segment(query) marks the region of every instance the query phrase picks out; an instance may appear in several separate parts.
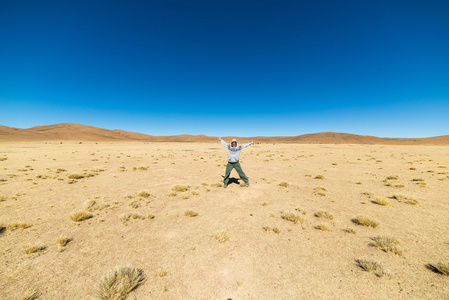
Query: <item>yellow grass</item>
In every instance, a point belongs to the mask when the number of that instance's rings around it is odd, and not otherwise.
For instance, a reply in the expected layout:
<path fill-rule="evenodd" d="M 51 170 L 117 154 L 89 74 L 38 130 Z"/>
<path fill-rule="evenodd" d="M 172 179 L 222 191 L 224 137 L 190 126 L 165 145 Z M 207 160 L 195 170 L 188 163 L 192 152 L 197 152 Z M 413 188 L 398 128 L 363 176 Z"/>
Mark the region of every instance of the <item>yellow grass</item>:
<path fill-rule="evenodd" d="M 281 182 L 280 184 L 279 182 L 279 186 L 284 187 L 289 187 L 289 183 L 285 182 Z"/>
<path fill-rule="evenodd" d="M 63 247 L 64 246 L 65 246 L 71 241 L 70 238 L 69 238 L 65 236 L 60 236 L 55 240 L 55 244 Z"/>
<path fill-rule="evenodd" d="M 38 291 L 34 292 L 30 292 L 28 291 L 19 299 L 24 300 L 35 300 L 39 298 L 41 294 L 42 293 L 36 292 Z"/>
<path fill-rule="evenodd" d="M 380 197 L 375 197 L 375 198 L 372 202 L 379 205 L 384 206 L 388 205 L 390 203 L 386 200 L 384 199 L 386 198 Z"/>
<path fill-rule="evenodd" d="M 444 275 L 449 276 L 449 260 L 445 261 L 441 261 L 437 264 L 435 266 L 436 269 L 440 274 Z"/>
<path fill-rule="evenodd" d="M 184 185 L 176 185 L 172 187 L 172 191 L 177 192 L 183 192 L 187 191 L 187 187 Z"/>
<path fill-rule="evenodd" d="M 388 273 L 384 268 L 382 263 L 374 259 L 370 258 L 361 258 L 356 260 L 360 267 L 364 270 L 368 272 L 373 272 L 376 276 L 381 277 L 384 275 L 388 274 Z"/>
<path fill-rule="evenodd" d="M 121 300 L 126 298 L 129 293 L 143 283 L 145 279 L 145 276 L 143 270 L 130 266 L 118 266 L 109 271 L 97 284 L 97 294 L 100 299 L 107 300 Z"/>
<path fill-rule="evenodd" d="M 38 243 L 34 244 L 32 244 L 25 246 L 23 250 L 25 254 L 30 254 L 38 252 L 41 252 L 45 250 L 46 248 L 46 246 Z"/>
<path fill-rule="evenodd" d="M 320 180 L 324 179 L 324 176 L 322 175 L 317 175 L 316 174 L 315 179 L 322 179 Z"/>
<path fill-rule="evenodd" d="M 327 225 L 323 224 L 318 224 L 314 226 L 316 227 L 315 228 L 319 230 L 326 231 L 331 231 L 331 230 Z"/>
<path fill-rule="evenodd" d="M 371 227 L 375 228 L 381 224 L 376 220 L 366 216 L 360 215 L 355 218 L 351 220 L 356 224 Z"/>
<path fill-rule="evenodd" d="M 348 233 L 355 234 L 356 234 L 356 230 L 352 229 L 354 228 L 346 227 L 348 228 L 346 228 L 342 230 Z"/>
<path fill-rule="evenodd" d="M 373 242 L 372 245 L 386 252 L 391 252 L 400 256 L 402 256 L 403 252 L 398 246 L 399 242 L 396 238 L 388 236 L 377 236 L 373 238 L 372 237 Z"/>
<path fill-rule="evenodd" d="M 282 219 L 289 221 L 290 221 L 296 224 L 298 223 L 303 224 L 305 220 L 302 215 L 297 214 L 292 212 L 282 212 L 281 215 Z"/>
<path fill-rule="evenodd" d="M 71 219 L 76 222 L 79 222 L 93 217 L 94 216 L 90 213 L 86 211 L 77 211 L 79 212 L 75 212 L 69 215 L 70 219 Z"/>
<path fill-rule="evenodd" d="M 333 220 L 334 216 L 330 213 L 326 211 L 317 211 L 315 214 L 316 217 L 329 219 L 332 220 Z"/>
<path fill-rule="evenodd" d="M 194 217 L 198 215 L 198 213 L 191 210 L 186 210 L 184 213 L 185 216 Z"/>
<path fill-rule="evenodd" d="M 20 228 L 21 229 L 26 229 L 32 226 L 24 222 L 17 222 L 15 223 L 11 223 L 6 225 L 6 229 L 10 231 L 13 231 Z"/>
<path fill-rule="evenodd" d="M 137 194 L 137 196 L 144 198 L 146 198 L 150 197 L 150 193 L 148 191 L 142 190 L 144 191 L 139 191 Z"/>
<path fill-rule="evenodd" d="M 229 235 L 225 232 L 221 232 L 219 233 L 218 233 L 212 236 L 218 241 L 218 242 L 223 243 L 229 240 Z"/>
<path fill-rule="evenodd" d="M 81 179 L 85 177 L 83 174 L 79 173 L 70 173 L 72 174 L 68 174 L 67 177 L 70 179 Z"/>

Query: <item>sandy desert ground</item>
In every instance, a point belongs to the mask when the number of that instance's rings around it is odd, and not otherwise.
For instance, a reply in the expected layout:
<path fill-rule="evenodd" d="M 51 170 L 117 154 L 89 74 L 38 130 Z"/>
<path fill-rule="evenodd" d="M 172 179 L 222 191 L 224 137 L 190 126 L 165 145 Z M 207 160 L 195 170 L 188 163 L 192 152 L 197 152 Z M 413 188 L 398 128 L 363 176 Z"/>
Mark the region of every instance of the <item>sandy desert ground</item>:
<path fill-rule="evenodd" d="M 0 238 L 0 299 L 19 299 L 26 293 L 36 292 L 40 299 L 97 299 L 96 284 L 112 268 L 123 264 L 140 268 L 147 279 L 128 295 L 129 299 L 449 299 L 449 277 L 436 272 L 435 267 L 439 262 L 449 260 L 449 148 L 444 146 L 257 144 L 243 150 L 241 157 L 242 167 L 250 179 L 251 187 L 242 187 L 234 180 L 226 190 L 221 185 L 228 151 L 218 143 L 70 142 L 50 142 L 0 143 L 0 220 L 2 224 Z M 386 270 L 382 277 L 361 268 L 357 261 L 362 258 L 377 259 Z M 397 238 L 398 244 L 385 251 L 373 245 L 378 236 Z M 376 228 L 354 224 L 356 216 L 366 216 L 379 222 Z M 79 222 L 71 221 L 70 214 L 86 210 L 93 217 Z M 29 254 L 23 252 L 29 244 L 42 246 L 42 250 Z M 55 241 L 60 235 L 71 239 L 66 246 L 55 245 Z M 298 223 L 283 219 L 290 212 Z M 198 213 L 194 216 L 184 215 L 189 210 Z M 238 178 L 234 170 L 230 177 Z"/>

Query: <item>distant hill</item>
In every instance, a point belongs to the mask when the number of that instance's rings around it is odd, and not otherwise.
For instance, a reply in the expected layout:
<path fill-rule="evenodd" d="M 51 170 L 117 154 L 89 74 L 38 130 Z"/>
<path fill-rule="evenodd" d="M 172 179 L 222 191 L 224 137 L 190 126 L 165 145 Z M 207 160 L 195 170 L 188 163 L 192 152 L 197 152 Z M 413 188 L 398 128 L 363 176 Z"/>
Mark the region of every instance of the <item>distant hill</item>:
<path fill-rule="evenodd" d="M 10 127 L 0 125 L 0 142 L 17 141 L 62 141 L 66 140 L 77 141 L 150 141 L 154 142 L 158 141 L 165 142 L 217 142 L 217 137 L 202 135 L 188 135 L 156 136 L 116 129 L 112 130 L 90 126 L 73 123 L 60 123 L 62 124 L 35 126 L 31 128 L 21 129 Z M 292 143 L 315 144 L 389 144 L 412 145 L 449 145 L 449 135 L 425 138 L 383 138 L 372 136 L 366 136 L 344 133 L 325 132 L 295 136 L 288 136 L 266 137 L 262 136 L 254 137 L 236 137 L 241 143 L 250 141 L 266 143 Z M 235 137 L 223 137 L 225 140 L 229 140 Z"/>

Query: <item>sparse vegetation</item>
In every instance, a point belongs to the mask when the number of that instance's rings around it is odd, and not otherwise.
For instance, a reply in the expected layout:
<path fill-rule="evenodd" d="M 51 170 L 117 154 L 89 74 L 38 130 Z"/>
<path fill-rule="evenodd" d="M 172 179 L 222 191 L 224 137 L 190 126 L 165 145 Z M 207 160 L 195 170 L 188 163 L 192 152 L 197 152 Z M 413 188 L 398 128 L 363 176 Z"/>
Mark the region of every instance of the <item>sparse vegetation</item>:
<path fill-rule="evenodd" d="M 60 236 L 55 240 L 55 244 L 62 247 L 67 245 L 71 240 L 71 239 L 65 236 Z"/>
<path fill-rule="evenodd" d="M 285 182 L 281 182 L 280 184 L 279 182 L 279 186 L 283 187 L 287 187 L 285 188 L 289 187 L 289 183 Z"/>
<path fill-rule="evenodd" d="M 75 212 L 71 214 L 70 215 L 70 219 L 71 219 L 76 222 L 79 222 L 93 217 L 94 216 L 90 213 L 86 211 L 77 211 L 79 212 Z"/>
<path fill-rule="evenodd" d="M 111 300 L 109 299 L 120 300 L 125 299 L 128 294 L 144 282 L 145 276 L 143 270 L 130 266 L 118 266 L 108 272 L 97 284 L 97 293 L 99 298 L 105 300 Z"/>
<path fill-rule="evenodd" d="M 42 293 L 36 292 L 38 291 L 32 292 L 27 291 L 23 296 L 22 294 L 21 300 L 35 300 L 39 298 L 41 294 Z"/>
<path fill-rule="evenodd" d="M 198 216 L 198 213 L 191 210 L 186 210 L 184 213 L 185 216 L 194 217 Z"/>
<path fill-rule="evenodd" d="M 229 240 L 229 235 L 225 232 L 221 232 L 219 233 L 218 233 L 212 236 L 218 241 L 218 242 L 223 243 Z"/>
<path fill-rule="evenodd" d="M 372 237 L 373 242 L 371 245 L 380 249 L 386 252 L 391 252 L 400 256 L 402 256 L 403 252 L 398 246 L 399 242 L 396 238 L 388 236 L 377 236 L 373 238 Z"/>
<path fill-rule="evenodd" d="M 320 180 L 324 179 L 324 176 L 322 175 L 317 175 L 313 178 L 316 179 L 322 179 Z"/>
<path fill-rule="evenodd" d="M 83 174 L 79 173 L 71 173 L 66 176 L 70 179 L 71 179 L 78 180 L 76 179 L 81 179 L 85 177 Z"/>
<path fill-rule="evenodd" d="M 213 187 L 223 187 L 223 184 L 221 183 L 214 183 L 209 186 Z"/>
<path fill-rule="evenodd" d="M 176 185 L 172 187 L 172 191 L 177 192 L 183 192 L 187 191 L 187 186 L 183 185 Z"/>
<path fill-rule="evenodd" d="M 361 215 L 351 220 L 356 224 L 371 227 L 375 228 L 381 224 L 376 220 L 366 216 Z"/>
<path fill-rule="evenodd" d="M 320 218 L 324 218 L 328 219 L 333 220 L 334 216 L 330 213 L 326 211 L 319 211 L 315 213 L 315 216 Z"/>
<path fill-rule="evenodd" d="M 137 196 L 144 198 L 146 198 L 150 197 L 150 193 L 147 191 L 146 190 L 142 190 L 142 191 L 137 192 Z"/>
<path fill-rule="evenodd" d="M 325 196 L 326 195 L 325 191 L 326 193 L 327 189 L 321 186 L 318 186 L 314 188 L 314 194 L 317 195 L 321 196 Z"/>
<path fill-rule="evenodd" d="M 375 198 L 372 202 L 379 205 L 385 206 L 389 204 L 389 203 L 385 198 L 381 197 L 375 197 Z"/>
<path fill-rule="evenodd" d="M 296 224 L 298 223 L 303 224 L 305 220 L 302 215 L 297 214 L 292 212 L 282 212 L 281 215 L 282 219 L 289 221 L 290 221 Z"/>
<path fill-rule="evenodd" d="M 368 272 L 373 272 L 376 276 L 381 277 L 384 275 L 388 274 L 388 273 L 384 268 L 381 262 L 378 261 L 374 259 L 368 258 L 361 258 L 356 260 L 356 261 L 360 267 L 364 270 Z"/>
<path fill-rule="evenodd" d="M 124 225 L 127 225 L 129 220 L 133 219 L 134 220 L 140 219 L 143 220 L 145 219 L 145 216 L 144 216 L 139 213 L 127 213 L 120 216 L 120 219 Z"/>
<path fill-rule="evenodd" d="M 25 254 L 30 254 L 38 252 L 41 252 L 45 250 L 47 246 L 37 243 L 33 245 L 29 245 L 25 246 L 23 250 Z"/>
<path fill-rule="evenodd" d="M 356 234 L 356 230 L 352 229 L 354 228 L 348 227 L 342 230 L 346 232 L 348 233 L 355 234 Z"/>
<path fill-rule="evenodd" d="M 323 224 L 318 224 L 314 226 L 316 227 L 315 228 L 319 230 L 326 231 L 331 231 L 331 230 L 327 225 Z"/>
<path fill-rule="evenodd" d="M 15 223 L 11 223 L 6 225 L 6 229 L 10 231 L 13 231 L 20 228 L 21 229 L 26 229 L 32 226 L 24 222 L 17 222 Z"/>
<path fill-rule="evenodd" d="M 448 276 L 449 276 L 449 260 L 445 260 L 447 261 L 441 261 L 435 265 L 431 265 L 432 269 L 437 272 L 443 275 Z"/>

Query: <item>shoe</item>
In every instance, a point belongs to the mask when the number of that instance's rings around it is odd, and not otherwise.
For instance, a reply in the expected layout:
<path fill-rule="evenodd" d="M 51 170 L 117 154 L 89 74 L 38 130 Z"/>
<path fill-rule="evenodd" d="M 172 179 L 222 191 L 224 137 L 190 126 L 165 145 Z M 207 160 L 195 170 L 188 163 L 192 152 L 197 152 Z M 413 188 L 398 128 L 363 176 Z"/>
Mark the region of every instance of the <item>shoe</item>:
<path fill-rule="evenodd" d="M 249 185 L 249 180 L 247 183 L 246 181 L 246 186 L 249 187 L 250 183 Z"/>
<path fill-rule="evenodd" d="M 227 188 L 227 184 L 224 184 L 223 188 Z"/>

